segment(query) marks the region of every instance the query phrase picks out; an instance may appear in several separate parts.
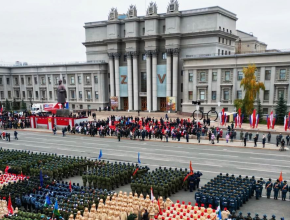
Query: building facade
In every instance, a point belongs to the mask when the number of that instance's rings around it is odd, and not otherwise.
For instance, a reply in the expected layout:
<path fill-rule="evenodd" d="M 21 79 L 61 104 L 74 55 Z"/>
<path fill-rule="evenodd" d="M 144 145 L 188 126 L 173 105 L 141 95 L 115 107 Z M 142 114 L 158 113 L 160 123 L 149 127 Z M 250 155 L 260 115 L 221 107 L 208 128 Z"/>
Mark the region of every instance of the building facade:
<path fill-rule="evenodd" d="M 290 58 L 287 53 L 282 53 L 276 50 L 268 51 L 266 44 L 260 41 L 255 36 L 236 29 L 237 15 L 218 6 L 191 10 L 179 11 L 179 5 L 177 0 L 170 0 L 165 14 L 158 14 L 156 3 L 150 3 L 145 16 L 137 16 L 137 7 L 130 5 L 126 14 L 119 14 L 115 7 L 110 10 L 107 20 L 85 23 L 85 43 L 87 61 L 83 63 L 44 65 L 24 65 L 0 66 L 0 96 L 2 103 L 7 99 L 11 101 L 15 100 L 19 102 L 23 100 L 28 104 L 39 102 L 56 102 L 57 80 L 62 79 L 68 91 L 68 99 L 71 109 L 96 109 L 110 105 L 110 97 L 118 99 L 118 109 L 133 111 L 166 111 L 166 98 L 171 97 L 175 99 L 177 111 L 191 112 L 195 109 L 190 102 L 200 100 L 205 111 L 214 108 L 219 101 L 229 110 L 233 110 L 233 101 L 244 96 L 239 86 L 239 80 L 242 76 L 241 69 L 251 63 L 258 65 L 257 78 L 266 83 L 266 91 L 261 93 L 263 107 L 269 110 L 283 90 L 288 99 L 289 67 Z M 285 72 L 286 79 L 275 81 L 280 70 Z"/>

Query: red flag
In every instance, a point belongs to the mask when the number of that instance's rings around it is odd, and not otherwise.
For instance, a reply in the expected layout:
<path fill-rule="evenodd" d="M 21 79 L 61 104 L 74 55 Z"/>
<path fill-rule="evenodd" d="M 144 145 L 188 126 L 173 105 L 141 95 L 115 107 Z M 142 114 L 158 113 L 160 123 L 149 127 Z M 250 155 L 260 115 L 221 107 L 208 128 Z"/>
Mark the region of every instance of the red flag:
<path fill-rule="evenodd" d="M 6 175 L 7 174 L 10 167 L 8 166 L 6 166 L 5 171 Z"/>
<path fill-rule="evenodd" d="M 193 173 L 192 162 L 190 160 L 190 168 L 189 166 L 190 170 L 190 175 L 194 174 Z"/>
<path fill-rule="evenodd" d="M 160 207 L 160 203 L 158 198 L 158 204 L 159 210 L 159 214 L 162 215 L 162 211 Z"/>
<path fill-rule="evenodd" d="M 282 182 L 283 181 L 282 172 L 282 170 L 280 174 L 279 181 Z"/>
<path fill-rule="evenodd" d="M 69 183 L 69 189 L 71 193 L 72 191 L 71 180 Z"/>
<path fill-rule="evenodd" d="M 13 214 L 13 209 L 11 199 L 10 193 L 9 195 L 8 204 L 7 209 L 8 207 L 8 212 L 9 214 Z"/>
<path fill-rule="evenodd" d="M 137 172 L 139 169 L 140 168 L 136 168 L 136 169 L 133 174 L 132 176 L 134 176 Z"/>
<path fill-rule="evenodd" d="M 253 117 L 252 122 L 253 128 L 255 128 L 256 122 L 256 110 L 254 109 L 253 111 L 253 115 L 252 113 Z"/>
<path fill-rule="evenodd" d="M 183 182 L 185 182 L 188 177 L 189 177 L 190 173 L 188 174 L 187 175 L 184 179 Z"/>

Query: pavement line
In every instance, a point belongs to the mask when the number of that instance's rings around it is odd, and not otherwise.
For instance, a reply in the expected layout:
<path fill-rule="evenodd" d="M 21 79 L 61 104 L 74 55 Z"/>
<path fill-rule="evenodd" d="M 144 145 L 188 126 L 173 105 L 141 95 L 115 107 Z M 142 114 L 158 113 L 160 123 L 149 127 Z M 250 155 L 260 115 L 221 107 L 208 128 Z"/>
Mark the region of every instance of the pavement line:
<path fill-rule="evenodd" d="M 245 170 L 250 170 L 262 172 L 269 172 L 279 174 L 280 171 L 275 171 L 263 170 L 253 169 L 240 167 L 236 167 L 236 169 Z M 285 172 L 283 172 L 283 174 L 288 174 Z"/>
<path fill-rule="evenodd" d="M 220 156 L 233 157 L 239 157 L 239 156 L 225 155 L 216 154 L 202 153 L 197 153 L 203 155 L 207 155 Z"/>

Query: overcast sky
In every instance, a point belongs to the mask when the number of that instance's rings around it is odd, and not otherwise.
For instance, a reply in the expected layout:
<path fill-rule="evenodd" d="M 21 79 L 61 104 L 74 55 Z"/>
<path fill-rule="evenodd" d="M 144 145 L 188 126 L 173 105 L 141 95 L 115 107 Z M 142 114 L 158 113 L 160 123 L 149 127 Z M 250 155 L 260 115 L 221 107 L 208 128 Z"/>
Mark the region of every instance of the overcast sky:
<path fill-rule="evenodd" d="M 106 20 L 111 7 L 117 7 L 119 13 L 126 13 L 130 4 L 135 4 L 137 8 L 139 16 L 145 14 L 145 9 L 149 4 L 149 0 L 78 0 L 0 0 L 1 4 L 0 9 L 0 61 L 5 62 L 26 61 L 30 63 L 81 61 L 86 61 L 85 48 L 82 44 L 85 38 L 84 23 L 93 21 Z M 268 49 L 290 49 L 290 12 L 290 0 L 238 0 L 179 0 L 179 10 L 186 10 L 214 6 L 218 5 L 236 14 L 238 18 L 237 25 L 237 29 L 247 32 L 252 32 L 262 41 L 268 44 Z M 169 0 L 157 0 L 158 13 L 165 13 Z"/>

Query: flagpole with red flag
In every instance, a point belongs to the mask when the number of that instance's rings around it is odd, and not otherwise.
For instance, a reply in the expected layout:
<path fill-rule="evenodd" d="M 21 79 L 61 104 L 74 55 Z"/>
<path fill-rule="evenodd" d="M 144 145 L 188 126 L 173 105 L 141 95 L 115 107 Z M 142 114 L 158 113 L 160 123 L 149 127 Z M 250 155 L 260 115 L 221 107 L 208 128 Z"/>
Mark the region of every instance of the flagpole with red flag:
<path fill-rule="evenodd" d="M 282 182 L 283 181 L 282 172 L 282 170 L 279 177 L 279 181 Z"/>
<path fill-rule="evenodd" d="M 71 181 L 69 183 L 69 188 L 70 192 L 72 192 L 72 188 Z"/>
<path fill-rule="evenodd" d="M 13 214 L 13 209 L 11 199 L 11 195 L 9 194 L 8 204 L 7 209 L 8 207 L 8 214 L 12 214 L 11 215 Z"/>

